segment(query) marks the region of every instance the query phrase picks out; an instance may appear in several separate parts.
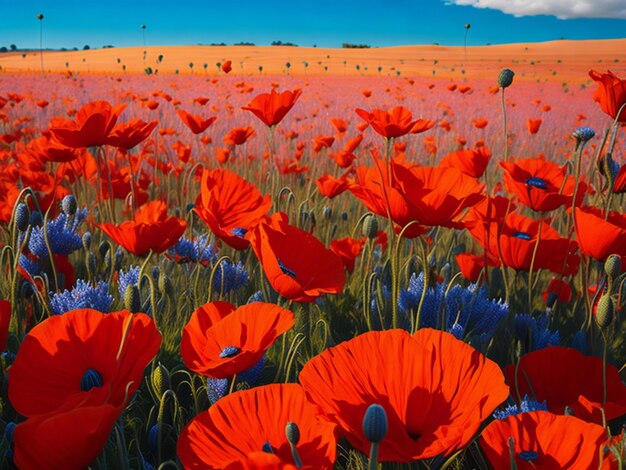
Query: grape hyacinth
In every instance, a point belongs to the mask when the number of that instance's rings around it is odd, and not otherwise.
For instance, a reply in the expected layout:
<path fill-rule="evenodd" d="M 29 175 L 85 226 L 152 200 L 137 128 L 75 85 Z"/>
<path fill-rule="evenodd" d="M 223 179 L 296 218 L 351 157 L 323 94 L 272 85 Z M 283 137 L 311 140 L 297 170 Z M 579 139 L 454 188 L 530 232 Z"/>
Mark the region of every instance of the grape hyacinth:
<path fill-rule="evenodd" d="M 68 255 L 82 247 L 82 238 L 77 232 L 87 215 L 87 209 L 81 209 L 72 217 L 61 212 L 54 220 L 48 220 L 45 226 L 46 233 L 50 247 L 54 254 L 61 255 Z M 49 258 L 48 248 L 46 245 L 43 226 L 37 226 L 33 228 L 29 241 L 28 247 L 31 253 L 42 259 Z"/>
<path fill-rule="evenodd" d="M 78 279 L 75 286 L 71 291 L 66 290 L 60 293 L 51 294 L 50 305 L 53 314 L 62 314 L 72 310 L 84 308 L 90 308 L 105 313 L 109 312 L 113 301 L 113 297 L 109 292 L 109 288 L 108 283 L 101 281 L 94 287 L 89 282 Z"/>
<path fill-rule="evenodd" d="M 443 329 L 459 339 L 472 339 L 478 344 L 485 344 L 493 337 L 500 321 L 508 314 L 508 304 L 501 300 L 495 300 L 489 299 L 487 286 L 480 287 L 476 284 L 472 284 L 466 288 L 459 285 L 449 287 L 442 283 L 436 283 L 426 290 L 421 310 L 419 327 L 441 328 L 443 320 Z M 419 307 L 424 284 L 423 273 L 418 274 L 412 273 L 407 289 L 401 289 L 399 301 L 400 312 L 407 316 L 414 315 Z"/>

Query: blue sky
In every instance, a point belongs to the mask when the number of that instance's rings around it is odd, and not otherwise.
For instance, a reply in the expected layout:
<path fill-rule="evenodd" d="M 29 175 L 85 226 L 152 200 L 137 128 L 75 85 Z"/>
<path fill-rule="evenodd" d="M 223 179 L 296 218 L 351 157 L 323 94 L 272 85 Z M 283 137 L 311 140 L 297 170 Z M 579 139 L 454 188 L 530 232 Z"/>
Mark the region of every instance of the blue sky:
<path fill-rule="evenodd" d="M 362 43 L 378 46 L 439 43 L 443 45 L 463 45 L 465 23 L 471 23 L 467 45 L 542 41 L 558 39 L 593 39 L 626 37 L 626 18 L 625 9 L 613 0 L 544 0 L 542 12 L 552 12 L 561 16 L 604 16 L 604 18 L 583 18 L 561 19 L 551 15 L 536 15 L 525 0 L 305 0 L 250 1 L 246 0 L 215 1 L 110 0 L 106 1 L 30 0 L 4 0 L 0 23 L 0 47 L 15 44 L 20 48 L 35 48 L 39 46 L 39 22 L 36 17 L 39 12 L 43 14 L 44 47 L 54 48 L 113 45 L 118 46 L 142 46 L 141 24 L 146 24 L 146 45 L 169 45 L 248 41 L 261 45 L 277 40 L 293 42 L 301 46 L 340 47 L 343 42 Z M 534 15 L 518 17 L 500 10 L 510 11 L 519 15 Z"/>

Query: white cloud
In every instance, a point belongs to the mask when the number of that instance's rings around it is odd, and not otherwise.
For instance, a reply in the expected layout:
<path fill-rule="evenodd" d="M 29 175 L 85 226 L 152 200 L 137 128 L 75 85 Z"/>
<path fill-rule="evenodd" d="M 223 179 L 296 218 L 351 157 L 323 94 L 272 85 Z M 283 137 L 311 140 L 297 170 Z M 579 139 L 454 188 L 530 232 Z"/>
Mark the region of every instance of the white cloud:
<path fill-rule="evenodd" d="M 481 8 L 497 9 L 505 13 L 517 16 L 552 15 L 562 19 L 581 18 L 611 18 L 626 19 L 626 0 L 621 0 L 447 0 L 446 3 Z"/>

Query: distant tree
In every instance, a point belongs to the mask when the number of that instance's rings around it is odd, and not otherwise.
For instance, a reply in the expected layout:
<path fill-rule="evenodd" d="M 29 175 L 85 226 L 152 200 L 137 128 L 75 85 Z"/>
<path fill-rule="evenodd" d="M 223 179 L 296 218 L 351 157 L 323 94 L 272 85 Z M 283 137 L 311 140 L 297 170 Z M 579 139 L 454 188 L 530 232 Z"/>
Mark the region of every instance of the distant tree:
<path fill-rule="evenodd" d="M 381 67 L 383 66 L 378 66 L 377 71 L 378 69 L 379 74 L 381 73 L 383 68 Z"/>
<path fill-rule="evenodd" d="M 193 62 L 190 62 L 189 65 L 190 70 L 191 68 L 191 72 L 193 75 L 193 69 L 194 65 Z"/>
<path fill-rule="evenodd" d="M 1 48 L 0 46 L 0 53 L 8 52 L 8 48 L 6 46 L 2 46 Z"/>
<path fill-rule="evenodd" d="M 150 67 L 146 67 L 145 70 L 144 70 L 147 75 L 152 75 L 153 73 L 153 69 Z"/>
<path fill-rule="evenodd" d="M 90 46 L 89 45 L 85 45 L 83 48 L 83 50 L 90 50 Z"/>
<path fill-rule="evenodd" d="M 119 58 L 117 58 L 117 63 L 120 64 L 121 63 L 121 59 Z"/>
<path fill-rule="evenodd" d="M 17 46 L 15 44 L 11 44 L 9 47 L 12 52 L 18 51 L 17 50 Z"/>
<path fill-rule="evenodd" d="M 263 66 L 261 65 L 258 66 L 259 73 L 262 73 L 263 71 Z"/>
<path fill-rule="evenodd" d="M 164 57 L 161 53 L 157 58 L 157 63 L 161 63 L 163 60 Z"/>

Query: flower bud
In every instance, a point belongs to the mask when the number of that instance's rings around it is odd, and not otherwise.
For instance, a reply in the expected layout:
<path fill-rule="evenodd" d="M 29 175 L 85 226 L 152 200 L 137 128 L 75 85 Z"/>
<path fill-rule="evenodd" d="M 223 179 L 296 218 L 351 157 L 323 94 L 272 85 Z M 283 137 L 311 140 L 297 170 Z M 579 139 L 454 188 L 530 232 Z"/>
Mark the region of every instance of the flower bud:
<path fill-rule="evenodd" d="M 159 362 L 154 368 L 150 377 L 153 389 L 157 396 L 161 397 L 170 387 L 170 382 L 169 371 Z"/>
<path fill-rule="evenodd" d="M 498 76 L 497 81 L 498 86 L 503 89 L 508 87 L 512 84 L 515 73 L 512 70 L 508 69 L 503 69 Z"/>
<path fill-rule="evenodd" d="M 615 309 L 613 300 L 609 294 L 603 294 L 598 302 L 597 307 L 595 319 L 598 326 L 603 329 L 609 326 L 612 321 Z"/>
<path fill-rule="evenodd" d="M 30 212 L 27 205 L 23 203 L 19 203 L 16 209 L 15 216 L 15 222 L 18 229 L 23 232 L 27 230 L 30 220 Z"/>
<path fill-rule="evenodd" d="M 300 432 L 298 427 L 296 423 L 292 422 L 288 422 L 285 428 L 285 432 L 287 439 L 290 444 L 297 445 L 300 439 Z"/>
<path fill-rule="evenodd" d="M 577 140 L 581 142 L 586 142 L 595 136 L 595 132 L 592 128 L 586 127 L 579 127 L 572 132 L 572 136 Z"/>
<path fill-rule="evenodd" d="M 362 226 L 362 234 L 368 238 L 372 239 L 376 237 L 378 232 L 378 222 L 375 216 L 369 214 L 364 220 Z"/>
<path fill-rule="evenodd" d="M 92 234 L 89 232 L 85 232 L 82 237 L 82 243 L 85 250 L 88 251 L 90 250 L 92 242 Z"/>
<path fill-rule="evenodd" d="M 383 440 L 387 434 L 388 426 L 386 413 L 383 407 L 377 404 L 372 404 L 367 408 L 363 421 L 363 431 L 366 438 L 369 442 L 377 443 Z"/>
<path fill-rule="evenodd" d="M 74 215 L 77 210 L 77 202 L 75 197 L 71 193 L 62 199 L 61 204 L 61 209 L 65 215 L 70 216 Z"/>
<path fill-rule="evenodd" d="M 98 252 L 101 258 L 104 258 L 109 251 L 111 247 L 110 243 L 109 242 L 105 240 L 106 241 L 102 241 L 98 247 Z"/>
<path fill-rule="evenodd" d="M 140 294 L 137 286 L 133 284 L 129 284 L 126 289 L 124 297 L 124 305 L 125 309 L 133 313 L 138 313 L 141 309 L 141 303 Z"/>
<path fill-rule="evenodd" d="M 604 270 L 610 280 L 614 280 L 620 275 L 621 271 L 621 258 L 615 254 L 611 254 L 606 260 L 604 264 Z"/>
<path fill-rule="evenodd" d="M 43 223 L 43 219 L 41 213 L 36 210 L 32 212 L 31 211 L 29 224 L 34 227 L 37 226 L 41 226 Z"/>

